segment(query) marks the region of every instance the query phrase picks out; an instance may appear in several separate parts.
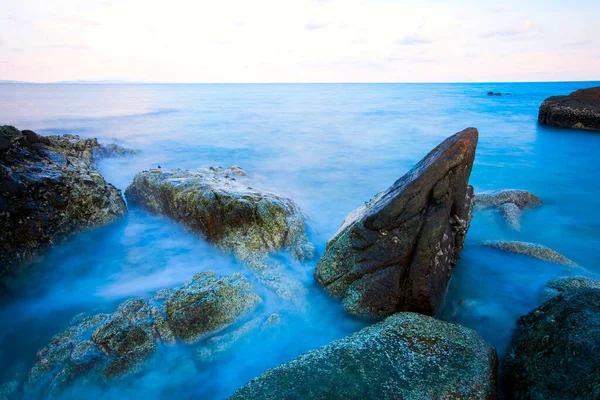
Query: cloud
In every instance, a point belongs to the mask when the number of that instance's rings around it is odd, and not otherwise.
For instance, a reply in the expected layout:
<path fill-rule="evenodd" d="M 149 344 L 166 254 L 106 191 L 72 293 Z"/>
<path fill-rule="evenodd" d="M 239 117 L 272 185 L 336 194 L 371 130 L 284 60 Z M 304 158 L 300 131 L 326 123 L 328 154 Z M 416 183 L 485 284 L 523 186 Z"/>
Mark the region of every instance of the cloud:
<path fill-rule="evenodd" d="M 406 45 L 413 45 L 426 44 L 433 43 L 433 40 L 427 38 L 421 34 L 416 33 L 414 34 L 408 34 L 396 41 L 397 44 Z"/>
<path fill-rule="evenodd" d="M 85 45 L 52 45 L 51 48 L 63 49 L 80 50 L 87 50 L 89 47 Z"/>
<path fill-rule="evenodd" d="M 533 23 L 528 19 L 521 24 L 513 27 L 500 30 L 491 31 L 479 34 L 478 37 L 481 38 L 489 38 L 500 37 L 513 36 L 525 34 L 532 31 L 534 27 Z"/>
<path fill-rule="evenodd" d="M 325 28 L 326 26 L 325 24 L 315 23 L 308 23 L 304 25 L 304 28 L 309 31 L 319 30 Z"/>
<path fill-rule="evenodd" d="M 388 57 L 386 60 L 389 62 L 397 62 L 418 63 L 431 63 L 445 61 L 445 60 L 440 58 L 424 57 Z"/>

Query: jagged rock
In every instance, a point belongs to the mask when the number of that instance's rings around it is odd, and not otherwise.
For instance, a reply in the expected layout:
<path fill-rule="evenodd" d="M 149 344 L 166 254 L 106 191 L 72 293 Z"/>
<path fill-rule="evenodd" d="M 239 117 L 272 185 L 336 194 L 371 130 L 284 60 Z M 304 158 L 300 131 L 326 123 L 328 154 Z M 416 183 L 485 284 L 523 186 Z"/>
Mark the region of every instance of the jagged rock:
<path fill-rule="evenodd" d="M 600 281 L 584 276 L 571 276 L 567 277 L 561 277 L 553 279 L 546 283 L 546 284 L 542 290 L 542 301 L 545 302 L 558 295 L 571 290 L 586 289 L 600 289 Z"/>
<path fill-rule="evenodd" d="M 509 226 L 513 229 L 519 231 L 520 229 L 520 219 L 523 211 L 527 209 L 536 207 L 542 204 L 541 200 L 537 196 L 530 192 L 524 190 L 509 189 L 482 192 L 475 195 L 475 203 L 476 209 L 495 209 L 499 210 Z"/>
<path fill-rule="evenodd" d="M 538 122 L 540 123 L 558 127 L 580 129 L 595 130 L 600 130 L 600 87 L 593 87 L 595 88 L 581 89 L 576 91 L 567 96 L 552 96 L 543 101 L 539 109 Z"/>
<path fill-rule="evenodd" d="M 399 311 L 415 311 L 430 315 L 436 314 L 441 306 L 452 271 L 460 253 L 471 219 L 473 203 L 473 190 L 468 181 L 474 158 L 478 135 L 477 129 L 469 128 L 448 138 L 431 152 L 388 190 L 379 194 L 367 204 L 351 213 L 338 231 L 328 243 L 326 251 L 316 267 L 315 278 L 331 295 L 342 297 L 344 306 L 350 312 L 357 315 L 381 318 Z"/>
<path fill-rule="evenodd" d="M 191 342 L 204 334 L 229 325 L 237 318 L 248 313 L 256 308 L 262 301 L 249 281 L 243 276 L 237 273 L 225 278 L 219 278 L 213 272 L 203 272 L 194 276 L 193 280 L 185 285 L 173 294 L 165 303 L 166 309 L 167 321 L 178 337 Z"/>
<path fill-rule="evenodd" d="M 120 191 L 105 181 L 97 171 L 94 163 L 99 157 L 121 152 L 133 152 L 116 146 L 112 147 L 101 146 L 96 139 L 80 139 L 73 135 L 43 137 L 31 131 L 20 131 L 11 126 L 0 126 L 0 227 L 0 274 L 13 270 L 20 264 L 32 258 L 40 249 L 51 245 L 85 228 L 107 224 L 126 213 L 126 207 Z"/>
<path fill-rule="evenodd" d="M 405 399 L 496 399 L 497 352 L 471 329 L 414 313 L 399 313 L 349 336 L 307 353 L 291 361 L 269 370 L 251 381 L 232 395 L 231 400 L 251 399 L 272 400 L 279 399 Z"/>
<path fill-rule="evenodd" d="M 564 256 L 549 248 L 539 244 L 517 241 L 488 240 L 483 242 L 483 245 L 501 250 L 525 255 L 536 258 L 541 260 L 572 267 L 577 267 L 577 264 Z"/>
<path fill-rule="evenodd" d="M 223 249 L 232 252 L 252 269 L 263 284 L 272 289 L 283 298 L 290 299 L 303 291 L 301 284 L 292 280 L 282 272 L 282 268 L 266 263 L 264 259 L 269 253 L 286 249 L 298 260 L 303 261 L 314 257 L 315 249 L 307 237 L 302 213 L 292 200 L 272 193 L 256 190 L 246 185 L 245 172 L 240 167 L 210 168 L 193 171 L 154 169 L 137 174 L 133 182 L 125 191 L 128 202 L 138 204 L 153 212 L 169 216 Z"/>
<path fill-rule="evenodd" d="M 262 301 L 246 278 L 238 274 L 220 278 L 212 272 L 205 272 L 196 275 L 192 280 L 177 290 L 160 291 L 159 301 L 165 300 L 163 306 L 142 298 L 124 301 L 113 314 L 100 314 L 90 317 L 81 315 L 74 318 L 66 330 L 53 338 L 47 346 L 37 354 L 36 363 L 28 373 L 28 384 L 33 388 L 42 392 L 56 393 L 66 385 L 83 376 L 92 376 L 109 380 L 133 373 L 142 368 L 146 360 L 151 357 L 160 343 L 169 344 L 174 343 L 178 337 L 187 341 L 228 326 L 251 311 Z"/>
<path fill-rule="evenodd" d="M 600 373 L 600 289 L 573 289 L 557 295 L 519 320 L 503 362 L 501 379 L 506 398 L 513 399 L 600 399 L 600 386 L 597 381 Z"/>

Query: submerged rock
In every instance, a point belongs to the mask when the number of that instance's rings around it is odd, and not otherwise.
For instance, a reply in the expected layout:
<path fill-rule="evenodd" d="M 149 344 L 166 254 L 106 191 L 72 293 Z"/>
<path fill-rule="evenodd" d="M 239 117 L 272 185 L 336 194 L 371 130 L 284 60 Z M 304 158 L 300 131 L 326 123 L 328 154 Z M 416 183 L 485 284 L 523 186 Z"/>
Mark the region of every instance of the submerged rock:
<path fill-rule="evenodd" d="M 520 219 L 523 211 L 527 209 L 537 207 L 543 203 L 537 196 L 530 192 L 524 190 L 508 189 L 503 190 L 489 191 L 479 193 L 475 195 L 475 205 L 477 209 L 495 209 L 499 210 L 509 226 L 514 230 L 520 231 Z"/>
<path fill-rule="evenodd" d="M 391 188 L 379 194 L 367 204 L 348 215 L 342 226 L 328 243 L 326 251 L 316 267 L 315 279 L 332 295 L 344 298 L 343 304 L 348 311 L 357 315 L 381 318 L 399 311 L 415 311 L 430 315 L 436 314 L 441 306 L 455 264 L 458 259 L 471 219 L 473 203 L 473 190 L 468 181 L 474 158 L 478 135 L 477 129 L 469 128 L 448 138 L 431 152 L 405 175 L 394 183 Z"/>
<path fill-rule="evenodd" d="M 579 289 L 567 291 L 554 297 L 519 320 L 510 345 L 502 364 L 502 384 L 506 397 L 512 399 L 600 399 L 600 386 L 597 381 L 600 373 L 600 289 Z"/>
<path fill-rule="evenodd" d="M 12 270 L 21 263 L 28 260 L 42 248 L 49 246 L 85 228 L 107 224 L 126 213 L 126 206 L 119 190 L 105 181 L 97 171 L 94 162 L 101 156 L 133 152 L 116 146 L 102 146 L 94 139 L 81 139 L 71 135 L 43 137 L 31 131 L 20 131 L 11 126 L 0 126 L 0 227 L 0 274 Z"/>
<path fill-rule="evenodd" d="M 580 276 L 571 276 L 567 277 L 561 277 L 553 279 L 546 283 L 546 284 L 542 290 L 542 301 L 546 301 L 560 294 L 563 294 L 568 291 L 582 289 L 600 289 L 600 281 L 588 277 Z"/>
<path fill-rule="evenodd" d="M 576 263 L 564 256 L 549 248 L 539 244 L 517 241 L 504 241 L 500 240 L 496 241 L 491 240 L 489 241 L 484 241 L 483 245 L 501 250 L 525 255 L 536 258 L 541 260 L 572 267 L 577 267 Z"/>
<path fill-rule="evenodd" d="M 126 300 L 111 314 L 101 314 L 91 317 L 77 316 L 66 330 L 53 338 L 47 346 L 37 354 L 36 362 L 28 374 L 28 384 L 35 390 L 56 392 L 76 379 L 87 376 L 108 380 L 138 371 L 153 354 L 159 344 L 172 344 L 179 338 L 189 342 L 205 334 L 227 327 L 256 308 L 262 301 L 246 278 L 239 274 L 220 278 L 212 272 L 205 272 L 196 275 L 191 281 L 175 291 L 161 291 L 159 300 L 165 300 L 165 307 L 142 298 Z"/>
<path fill-rule="evenodd" d="M 497 360 L 496 351 L 471 329 L 414 313 L 399 313 L 347 337 L 340 339 L 267 371 L 234 393 L 230 399 L 238 400 L 245 399 L 400 399 L 406 400 L 430 398 L 443 399 L 496 399 L 496 384 Z"/>
<path fill-rule="evenodd" d="M 543 101 L 539 109 L 538 122 L 540 123 L 558 127 L 580 129 L 595 130 L 600 130 L 600 86 L 595 88 L 581 89 L 576 91 L 567 96 L 552 96 Z"/>
<path fill-rule="evenodd" d="M 129 202 L 138 204 L 152 212 L 171 217 L 224 250 L 230 251 L 252 268 L 261 282 L 285 299 L 291 299 L 303 290 L 302 286 L 285 275 L 280 267 L 266 264 L 263 258 L 270 253 L 282 250 L 288 250 L 294 258 L 301 261 L 314 258 L 315 251 L 306 234 L 303 214 L 293 201 L 282 196 L 248 187 L 244 182 L 245 172 L 239 167 L 224 168 L 210 168 L 193 171 L 154 169 L 137 174 L 133 182 L 126 190 L 126 196 Z"/>

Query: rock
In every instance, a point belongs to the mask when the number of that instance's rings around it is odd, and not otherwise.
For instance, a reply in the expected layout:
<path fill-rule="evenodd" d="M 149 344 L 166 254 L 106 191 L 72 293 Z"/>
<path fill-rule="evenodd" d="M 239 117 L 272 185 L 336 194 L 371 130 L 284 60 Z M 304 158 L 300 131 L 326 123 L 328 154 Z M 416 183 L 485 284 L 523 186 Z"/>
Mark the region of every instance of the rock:
<path fill-rule="evenodd" d="M 527 209 L 536 207 L 542 204 L 541 200 L 534 194 L 524 190 L 509 189 L 482 192 L 475 195 L 475 203 L 476 209 L 498 209 L 511 229 L 518 231 L 521 229 L 520 220 L 523 211 Z"/>
<path fill-rule="evenodd" d="M 71 135 L 43 137 L 31 131 L 20 131 L 11 126 L 0 126 L 0 227 L 0 274 L 15 270 L 22 263 L 29 260 L 42 248 L 47 247 L 85 228 L 103 225 L 113 221 L 126 213 L 126 207 L 120 191 L 105 181 L 97 171 L 94 162 L 101 156 L 109 155 L 113 148 L 102 147 L 95 139 L 81 139 Z"/>
<path fill-rule="evenodd" d="M 326 251 L 316 267 L 315 278 L 331 295 L 343 298 L 344 308 L 356 315 L 380 318 L 401 311 L 415 311 L 430 315 L 437 313 L 443 301 L 454 266 L 459 256 L 471 219 L 473 203 L 473 189 L 468 184 L 478 137 L 477 129 L 469 128 L 448 138 L 431 152 L 405 175 L 394 183 L 391 188 L 379 194 L 367 204 L 351 213 L 327 245 Z"/>
<path fill-rule="evenodd" d="M 126 190 L 128 202 L 138 204 L 153 212 L 169 216 L 223 249 L 232 252 L 252 269 L 263 284 L 272 289 L 283 298 L 290 299 L 303 291 L 301 284 L 292 280 L 283 273 L 283 268 L 266 264 L 264 258 L 270 253 L 287 249 L 295 259 L 302 261 L 314 258 L 315 251 L 306 234 L 303 214 L 292 200 L 275 194 L 254 189 L 245 184 L 245 172 L 239 167 L 235 166 L 225 169 L 218 167 L 191 171 L 154 169 L 137 174 L 133 182 Z"/>
<path fill-rule="evenodd" d="M 542 124 L 566 128 L 594 130 L 600 130 L 600 86 L 591 88 L 578 90 L 567 96 L 552 96 L 543 101 L 539 109 L 538 122 Z"/>
<path fill-rule="evenodd" d="M 405 399 L 496 399 L 496 382 L 497 360 L 496 351 L 472 330 L 415 313 L 399 313 L 347 337 L 340 339 L 263 373 L 233 394 L 231 400 L 252 399 Z"/>
<path fill-rule="evenodd" d="M 247 314 L 255 309 L 262 301 L 248 280 L 240 274 L 234 274 L 228 277 L 219 279 L 216 274 L 209 272 L 203 272 L 194 276 L 193 280 L 185 285 L 176 292 L 166 302 L 166 309 L 167 321 L 178 337 L 190 342 L 204 334 L 228 326 L 239 317 Z"/>
<path fill-rule="evenodd" d="M 502 94 L 498 92 L 493 94 L 496 96 L 502 96 Z"/>
<path fill-rule="evenodd" d="M 37 354 L 36 363 L 28 373 L 28 384 L 37 391 L 55 393 L 73 381 L 84 376 L 102 378 L 107 381 L 137 372 L 154 353 L 158 344 L 173 344 L 177 337 L 189 341 L 228 326 L 251 311 L 262 301 L 246 278 L 238 274 L 220 278 L 212 272 L 205 272 L 196 275 L 192 280 L 175 291 L 169 290 L 160 292 L 166 297 L 165 307 L 161 308 L 151 301 L 141 298 L 124 301 L 113 314 L 101 314 L 91 317 L 81 315 L 74 318 L 66 330 L 52 339 L 48 345 Z"/>
<path fill-rule="evenodd" d="M 501 378 L 506 397 L 512 399 L 600 399 L 600 386 L 597 381 L 600 373 L 600 289 L 576 289 L 559 294 L 524 316 L 519 320 L 509 348 L 504 358 Z"/>
<path fill-rule="evenodd" d="M 486 94 L 489 96 L 491 96 L 495 94 L 493 93 L 495 92 L 491 91 Z"/>
<path fill-rule="evenodd" d="M 588 277 L 580 276 L 570 276 L 568 277 L 561 277 L 553 279 L 546 283 L 545 287 L 542 290 L 542 301 L 545 302 L 558 295 L 571 290 L 586 289 L 600 289 L 600 281 Z"/>
<path fill-rule="evenodd" d="M 8 400 L 14 396 L 17 392 L 18 388 L 18 381 L 11 381 L 0 384 L 0 400 Z"/>
<path fill-rule="evenodd" d="M 538 244 L 516 241 L 500 241 L 502 240 L 495 241 L 492 240 L 488 241 L 484 241 L 482 245 L 506 251 L 525 255 L 546 261 L 571 267 L 577 267 L 577 264 L 564 256 L 549 248 Z"/>

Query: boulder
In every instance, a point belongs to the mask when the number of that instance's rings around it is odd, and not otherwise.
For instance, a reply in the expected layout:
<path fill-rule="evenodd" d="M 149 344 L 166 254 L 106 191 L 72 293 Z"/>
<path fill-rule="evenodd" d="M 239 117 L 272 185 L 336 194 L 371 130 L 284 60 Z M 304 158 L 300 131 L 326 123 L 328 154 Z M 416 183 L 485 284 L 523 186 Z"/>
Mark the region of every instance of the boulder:
<path fill-rule="evenodd" d="M 70 235 L 86 228 L 107 224 L 126 213 L 126 206 L 119 190 L 105 181 L 96 169 L 95 162 L 99 157 L 113 155 L 119 148 L 122 153 L 133 152 L 116 146 L 108 147 L 100 145 L 96 139 L 83 139 L 70 135 L 45 137 L 30 131 L 20 131 L 11 126 L 0 126 L 0 227 L 0 274 L 15 270 L 17 266 L 31 259 L 40 249 L 58 242 Z"/>
<path fill-rule="evenodd" d="M 496 399 L 497 352 L 471 329 L 414 313 L 399 313 L 347 337 L 342 338 L 265 372 L 234 393 L 230 399 L 234 400 L 251 399 L 272 400 L 279 399 L 405 399 Z"/>
<path fill-rule="evenodd" d="M 554 297 L 519 320 L 510 345 L 503 360 L 501 382 L 506 398 L 515 399 L 600 399 L 600 387 L 598 379 L 600 373 L 600 289 L 578 289 L 567 291 Z"/>
<path fill-rule="evenodd" d="M 520 231 L 520 219 L 523 211 L 527 209 L 536 207 L 542 204 L 541 200 L 534 194 L 524 190 L 508 189 L 503 190 L 489 191 L 479 193 L 475 195 L 475 203 L 476 209 L 496 209 L 500 212 L 509 226 L 512 230 Z"/>
<path fill-rule="evenodd" d="M 546 284 L 542 290 L 542 301 L 544 302 L 558 295 L 571 290 L 586 289 L 600 289 L 600 281 L 584 276 L 566 276 L 553 279 L 546 283 Z"/>
<path fill-rule="evenodd" d="M 100 378 L 109 381 L 138 371 L 153 354 L 159 344 L 172 344 L 179 338 L 189 342 L 201 336 L 227 327 L 256 308 L 262 301 L 246 278 L 239 274 L 220 278 L 211 271 L 198 274 L 190 281 L 177 290 L 162 290 L 151 301 L 141 298 L 124 301 L 113 314 L 99 314 L 92 317 L 81 315 L 74 318 L 67 329 L 52 339 L 48 345 L 37 354 L 36 363 L 28 373 L 28 386 L 35 391 L 55 393 L 73 381 L 84 376 Z"/>
<path fill-rule="evenodd" d="M 576 263 L 564 256 L 549 248 L 539 244 L 517 241 L 490 240 L 483 242 L 483 245 L 501 250 L 525 255 L 546 261 L 571 267 L 578 267 Z"/>
<path fill-rule="evenodd" d="M 454 266 L 459 257 L 471 219 L 473 203 L 473 190 L 468 181 L 474 158 L 478 135 L 477 129 L 469 128 L 450 137 L 434 149 L 410 171 L 386 190 L 348 216 L 339 230 L 327 244 L 326 252 L 317 265 L 314 275 L 317 281 L 331 295 L 343 298 L 344 307 L 352 314 L 376 318 L 381 318 L 400 311 L 414 311 L 429 315 L 437 314 L 443 301 Z"/>
<path fill-rule="evenodd" d="M 552 96 L 543 101 L 539 109 L 538 122 L 540 123 L 558 127 L 580 129 L 595 130 L 600 130 L 600 86 L 591 88 L 578 90 L 567 96 Z"/>
<path fill-rule="evenodd" d="M 150 211 L 173 218 L 220 248 L 233 253 L 253 270 L 262 283 L 276 292 L 282 298 L 290 300 L 303 291 L 302 285 L 285 274 L 280 266 L 265 263 L 265 257 L 270 253 L 287 249 L 295 259 L 302 261 L 313 258 L 316 250 L 307 238 L 303 213 L 292 200 L 276 194 L 249 187 L 245 172 L 238 166 L 225 169 L 219 167 L 202 169 L 194 171 L 154 169 L 137 174 L 133 182 L 126 190 L 126 197 L 130 203 L 139 205 Z"/>

